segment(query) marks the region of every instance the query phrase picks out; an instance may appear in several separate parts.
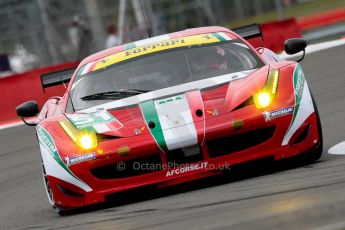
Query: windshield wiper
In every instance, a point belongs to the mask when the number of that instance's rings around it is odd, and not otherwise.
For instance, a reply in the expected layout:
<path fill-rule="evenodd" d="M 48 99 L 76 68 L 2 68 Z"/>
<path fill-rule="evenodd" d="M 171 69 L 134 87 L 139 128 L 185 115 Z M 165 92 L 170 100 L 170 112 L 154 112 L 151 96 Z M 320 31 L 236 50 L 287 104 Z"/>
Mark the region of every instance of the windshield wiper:
<path fill-rule="evenodd" d="M 122 89 L 124 90 L 120 90 L 104 92 L 88 95 L 81 98 L 81 100 L 108 100 L 106 99 L 111 100 L 111 99 L 115 100 L 124 98 L 136 95 L 147 92 L 150 92 L 147 90 L 127 89 Z"/>
<path fill-rule="evenodd" d="M 149 92 L 152 90 L 148 90 L 134 89 L 127 89 L 123 90 L 126 91 L 129 92 L 127 91 L 133 92 L 144 93 Z"/>

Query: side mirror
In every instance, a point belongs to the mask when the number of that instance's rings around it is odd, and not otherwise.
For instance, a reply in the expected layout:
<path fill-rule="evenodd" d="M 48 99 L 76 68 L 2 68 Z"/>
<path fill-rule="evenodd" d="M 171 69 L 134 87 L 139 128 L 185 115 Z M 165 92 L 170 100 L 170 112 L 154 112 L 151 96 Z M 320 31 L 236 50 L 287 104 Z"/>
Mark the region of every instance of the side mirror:
<path fill-rule="evenodd" d="M 30 126 L 34 126 L 37 124 L 33 123 L 29 123 L 24 120 L 25 117 L 32 117 L 36 116 L 39 112 L 39 108 L 38 105 L 36 101 L 28 101 L 16 107 L 16 111 L 17 115 L 21 117 L 25 124 Z"/>
<path fill-rule="evenodd" d="M 298 61 L 298 62 L 302 60 L 304 60 L 303 59 L 305 55 L 305 49 L 307 46 L 307 42 L 305 39 L 297 38 L 291 38 L 293 39 L 289 39 L 284 42 L 284 48 L 286 53 L 290 55 L 298 53 L 302 51 L 303 51 L 303 55 Z"/>

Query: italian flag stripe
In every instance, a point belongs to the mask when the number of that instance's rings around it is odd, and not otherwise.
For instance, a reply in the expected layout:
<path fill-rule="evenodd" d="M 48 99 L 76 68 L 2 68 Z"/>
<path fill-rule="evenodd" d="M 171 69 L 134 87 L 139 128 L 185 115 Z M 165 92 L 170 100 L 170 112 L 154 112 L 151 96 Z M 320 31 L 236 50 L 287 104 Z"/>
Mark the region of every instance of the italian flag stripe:
<path fill-rule="evenodd" d="M 157 112 L 153 101 L 151 99 L 150 101 L 142 102 L 140 105 L 143 116 L 147 125 L 147 127 L 150 121 L 155 123 L 155 127 L 151 129 L 149 126 L 148 128 L 158 145 L 164 152 L 167 151 L 167 147 L 162 130 Z"/>
<path fill-rule="evenodd" d="M 96 64 L 96 60 L 95 62 L 92 62 L 85 65 L 79 70 L 77 75 L 79 75 L 77 76 L 83 75 L 91 71 L 95 65 Z"/>
<path fill-rule="evenodd" d="M 197 134 L 190 106 L 187 99 L 185 94 L 181 94 L 162 99 L 156 100 L 154 102 L 155 108 L 157 112 L 162 129 L 164 137 L 168 150 L 172 150 L 185 147 L 194 145 L 198 143 Z"/>
<path fill-rule="evenodd" d="M 219 36 L 223 37 L 226 41 L 231 40 L 233 40 L 225 33 L 221 32 L 216 34 L 220 35 Z"/>
<path fill-rule="evenodd" d="M 217 38 L 220 42 L 228 41 L 232 39 L 224 33 L 220 32 L 222 33 L 212 33 L 213 36 Z"/>
<path fill-rule="evenodd" d="M 88 73 L 94 70 L 94 69 L 98 62 L 94 61 L 92 64 L 92 66 L 91 64 L 87 72 Z"/>
<path fill-rule="evenodd" d="M 155 122 L 155 127 L 149 129 L 156 142 L 163 151 L 172 150 L 194 145 L 198 143 L 198 133 L 200 133 L 200 142 L 202 143 L 204 136 L 204 126 L 203 121 L 198 127 L 198 132 L 197 131 L 194 122 L 203 120 L 204 119 L 193 115 L 192 109 L 203 109 L 203 107 L 198 100 L 192 100 L 190 105 L 185 94 L 181 94 L 162 99 L 146 101 L 140 105 L 147 126 L 151 122 Z M 200 94 L 198 99 L 201 100 Z"/>

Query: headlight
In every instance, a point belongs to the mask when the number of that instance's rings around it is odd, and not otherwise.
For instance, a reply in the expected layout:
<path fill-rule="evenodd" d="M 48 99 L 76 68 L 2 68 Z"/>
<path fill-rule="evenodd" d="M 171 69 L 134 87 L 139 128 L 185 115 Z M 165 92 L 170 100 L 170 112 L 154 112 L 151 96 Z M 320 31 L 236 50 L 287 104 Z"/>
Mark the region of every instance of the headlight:
<path fill-rule="evenodd" d="M 277 88 L 279 79 L 279 70 L 271 70 L 269 73 L 268 78 L 266 84 L 263 89 L 262 89 L 258 92 L 254 94 L 254 101 L 256 105 L 257 108 L 264 108 L 270 105 L 273 101 L 275 97 L 277 92 Z"/>
<path fill-rule="evenodd" d="M 272 99 L 269 93 L 265 92 L 260 92 L 259 94 L 258 92 L 257 99 L 257 104 L 261 107 L 266 107 L 271 104 Z"/>
<path fill-rule="evenodd" d="M 95 131 L 91 130 L 80 130 L 76 128 L 72 123 L 67 120 L 64 120 L 59 122 L 61 126 L 68 135 L 75 143 L 81 147 L 86 150 L 91 149 L 97 147 L 98 143 L 97 144 L 97 139 Z"/>
<path fill-rule="evenodd" d="M 97 142 L 93 137 L 93 136 L 89 134 L 85 134 L 80 137 L 80 145 L 85 149 L 89 149 L 93 148 L 97 146 Z"/>

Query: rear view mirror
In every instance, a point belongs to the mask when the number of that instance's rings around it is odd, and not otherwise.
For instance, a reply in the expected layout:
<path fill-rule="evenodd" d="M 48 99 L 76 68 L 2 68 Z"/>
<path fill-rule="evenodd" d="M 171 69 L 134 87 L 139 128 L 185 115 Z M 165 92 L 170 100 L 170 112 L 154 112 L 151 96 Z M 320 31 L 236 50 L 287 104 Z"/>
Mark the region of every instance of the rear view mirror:
<path fill-rule="evenodd" d="M 304 60 L 303 59 L 305 55 L 305 49 L 307 46 L 307 42 L 305 39 L 297 38 L 293 38 L 285 41 L 284 46 L 285 52 L 290 55 L 298 53 L 302 51 L 303 51 L 303 55 L 298 61 L 298 62 L 302 60 Z"/>
<path fill-rule="evenodd" d="M 28 123 L 23 119 L 26 117 L 32 117 L 36 116 L 39 112 L 39 108 L 37 102 L 35 101 L 28 101 L 16 107 L 16 111 L 17 115 L 21 117 L 25 124 L 32 126 L 37 125 L 33 123 Z"/>

